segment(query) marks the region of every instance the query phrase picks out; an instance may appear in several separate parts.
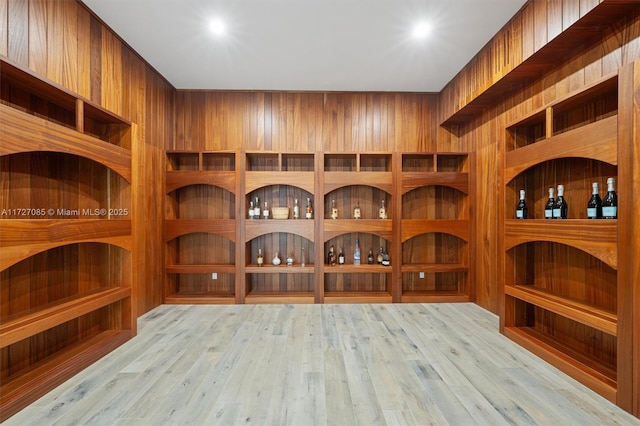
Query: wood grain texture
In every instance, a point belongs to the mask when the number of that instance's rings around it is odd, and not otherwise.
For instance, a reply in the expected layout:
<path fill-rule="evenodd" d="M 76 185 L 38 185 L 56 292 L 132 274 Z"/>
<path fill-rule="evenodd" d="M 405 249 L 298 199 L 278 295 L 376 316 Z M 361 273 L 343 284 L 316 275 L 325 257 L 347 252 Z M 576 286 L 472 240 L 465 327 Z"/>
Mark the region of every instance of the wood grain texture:
<path fill-rule="evenodd" d="M 497 318 L 473 304 L 349 305 L 327 305 L 161 306 L 141 318 L 138 337 L 8 420 L 6 424 L 102 423 L 109 424 L 124 422 L 164 424 L 206 423 L 353 424 L 357 420 L 367 424 L 430 423 L 437 419 L 439 424 L 635 424 L 637 420 L 497 332 Z"/>

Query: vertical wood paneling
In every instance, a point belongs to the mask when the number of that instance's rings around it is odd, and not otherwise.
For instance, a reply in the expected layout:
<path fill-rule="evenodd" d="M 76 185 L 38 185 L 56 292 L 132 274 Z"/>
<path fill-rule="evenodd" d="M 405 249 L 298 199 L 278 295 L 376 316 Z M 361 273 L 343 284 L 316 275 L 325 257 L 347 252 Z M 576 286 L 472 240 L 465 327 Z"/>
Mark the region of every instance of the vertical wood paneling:
<path fill-rule="evenodd" d="M 547 37 L 550 42 L 552 40 L 563 31 L 563 2 L 557 0 L 547 1 Z"/>
<path fill-rule="evenodd" d="M 546 44 L 548 40 L 547 25 L 548 25 L 547 16 L 547 1 L 542 1 L 538 0 L 533 2 L 533 41 L 534 45 L 533 48 L 535 53 Z"/>
<path fill-rule="evenodd" d="M 41 0 L 30 0 L 29 5 L 29 68 L 42 75 L 47 75 L 47 66 L 48 46 L 47 42 L 48 2 Z"/>
<path fill-rule="evenodd" d="M 8 2 L 8 22 L 7 26 L 8 32 L 8 43 L 7 50 L 9 58 L 21 65 L 28 66 L 28 36 L 29 32 L 28 27 L 28 0 L 13 0 Z"/>
<path fill-rule="evenodd" d="M 122 111 L 121 97 L 122 95 L 122 64 L 121 43 L 113 33 L 104 28 L 102 32 L 102 57 L 101 61 L 102 65 L 101 72 L 101 90 L 102 94 L 100 104 L 104 107 L 120 115 Z"/>
<path fill-rule="evenodd" d="M 84 37 L 77 37 L 77 92 L 82 96 L 88 99 L 92 98 L 91 97 L 91 40 L 89 35 Z M 84 8 L 79 7 L 77 10 L 77 30 L 78 34 L 91 35 L 91 14 Z"/>
<path fill-rule="evenodd" d="M 0 0 L 0 55 L 8 56 L 8 4 L 8 0 Z"/>

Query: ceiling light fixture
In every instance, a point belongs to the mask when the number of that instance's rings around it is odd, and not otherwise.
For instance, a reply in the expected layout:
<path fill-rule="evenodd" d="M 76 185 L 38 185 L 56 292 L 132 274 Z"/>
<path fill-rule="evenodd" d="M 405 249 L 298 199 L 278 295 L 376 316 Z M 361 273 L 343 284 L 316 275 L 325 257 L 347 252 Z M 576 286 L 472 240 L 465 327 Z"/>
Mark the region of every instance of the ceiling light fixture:
<path fill-rule="evenodd" d="M 427 37 L 431 32 L 432 28 L 431 24 L 428 22 L 423 21 L 416 24 L 413 28 L 412 32 L 412 36 L 416 39 L 423 39 Z"/>
<path fill-rule="evenodd" d="M 226 29 L 225 26 L 224 21 L 218 18 L 214 18 L 216 19 L 212 19 L 209 23 L 209 30 L 214 34 L 219 36 L 224 34 Z"/>

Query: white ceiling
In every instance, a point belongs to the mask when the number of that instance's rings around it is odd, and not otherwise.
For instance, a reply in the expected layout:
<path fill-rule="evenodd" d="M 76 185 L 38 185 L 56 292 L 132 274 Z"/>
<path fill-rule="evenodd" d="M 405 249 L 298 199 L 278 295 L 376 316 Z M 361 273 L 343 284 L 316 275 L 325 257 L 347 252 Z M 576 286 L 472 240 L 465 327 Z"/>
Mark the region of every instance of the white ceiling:
<path fill-rule="evenodd" d="M 84 0 L 82 1 L 178 89 L 262 90 L 439 92 L 528 0 Z M 411 37 L 412 28 L 418 20 L 429 20 L 432 26 L 431 34 L 427 38 L 418 40 Z M 212 18 L 224 19 L 227 32 L 221 36 L 214 35 L 208 27 Z"/>

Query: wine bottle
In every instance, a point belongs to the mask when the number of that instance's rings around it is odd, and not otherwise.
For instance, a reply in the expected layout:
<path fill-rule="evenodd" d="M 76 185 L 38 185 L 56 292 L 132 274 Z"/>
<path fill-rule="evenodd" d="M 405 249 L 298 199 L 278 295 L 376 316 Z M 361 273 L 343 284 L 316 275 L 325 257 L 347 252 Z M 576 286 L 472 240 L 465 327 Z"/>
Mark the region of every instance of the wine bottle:
<path fill-rule="evenodd" d="M 617 195 L 615 191 L 615 179 L 611 177 L 607 179 L 607 187 L 608 185 L 607 193 L 602 201 L 602 217 L 606 219 L 617 219 L 617 203 L 618 205 Z"/>
<path fill-rule="evenodd" d="M 259 247 L 258 251 L 257 260 L 257 264 L 259 267 L 263 266 L 264 262 L 263 253 L 262 255 L 262 251 Z"/>
<path fill-rule="evenodd" d="M 528 210 L 525 199 L 525 190 L 521 188 L 520 193 L 520 197 L 519 201 L 516 206 L 516 218 L 519 219 L 527 219 L 528 211 Z"/>
<path fill-rule="evenodd" d="M 293 218 L 295 219 L 299 219 L 300 217 L 300 208 L 297 197 L 294 201 L 293 214 Z"/>
<path fill-rule="evenodd" d="M 597 219 L 602 218 L 602 201 L 599 195 L 598 183 L 593 181 L 592 186 L 592 195 L 588 202 L 587 207 L 587 217 L 590 219 Z"/>
<path fill-rule="evenodd" d="M 370 249 L 368 254 L 367 261 L 368 264 L 373 264 L 374 262 L 373 252 L 372 249 Z"/>
<path fill-rule="evenodd" d="M 341 247 L 339 251 L 338 258 L 338 264 L 340 265 L 344 265 L 345 263 L 345 258 L 342 247 Z"/>
<path fill-rule="evenodd" d="M 384 259 L 384 251 L 383 247 L 380 247 L 377 255 L 377 259 L 376 260 L 378 264 L 382 264 Z"/>
<path fill-rule="evenodd" d="M 385 205 L 385 201 L 383 198 L 381 201 L 381 205 L 379 209 L 379 218 L 382 219 L 387 219 L 387 214 Z"/>
<path fill-rule="evenodd" d="M 263 212 L 262 213 L 263 219 L 269 219 L 270 211 L 269 212 L 267 201 L 265 201 L 264 204 Z"/>
<path fill-rule="evenodd" d="M 568 209 L 568 204 L 564 198 L 564 185 L 558 185 L 558 195 L 553 208 L 553 219 L 567 219 Z"/>
<path fill-rule="evenodd" d="M 306 208 L 305 217 L 307 219 L 312 219 L 313 215 L 313 209 L 311 203 L 310 198 L 307 198 L 307 204 Z"/>
<path fill-rule="evenodd" d="M 331 217 L 331 219 L 337 219 L 338 217 L 338 210 L 336 206 L 336 203 L 335 198 L 333 201 L 332 199 Z"/>
<path fill-rule="evenodd" d="M 249 219 L 254 219 L 254 204 L 251 200 L 248 212 L 248 215 Z"/>
<path fill-rule="evenodd" d="M 554 193 L 554 188 L 548 188 L 549 198 L 545 206 L 545 208 L 544 215 L 545 219 L 553 219 L 553 209 L 555 204 Z"/>
<path fill-rule="evenodd" d="M 359 266 L 361 263 L 361 255 L 359 245 L 359 240 L 357 239 L 355 240 L 354 257 L 354 265 Z"/>
<path fill-rule="evenodd" d="M 356 204 L 353 210 L 353 219 L 360 219 L 361 217 L 361 210 L 359 205 L 359 201 L 356 201 Z"/>
<path fill-rule="evenodd" d="M 327 262 L 330 266 L 334 266 L 336 265 L 336 261 L 335 250 L 333 245 L 331 245 L 329 249 L 329 252 L 327 256 Z"/>
<path fill-rule="evenodd" d="M 303 246 L 301 249 L 301 267 L 305 268 L 304 267 L 306 266 L 306 262 L 305 249 Z"/>

